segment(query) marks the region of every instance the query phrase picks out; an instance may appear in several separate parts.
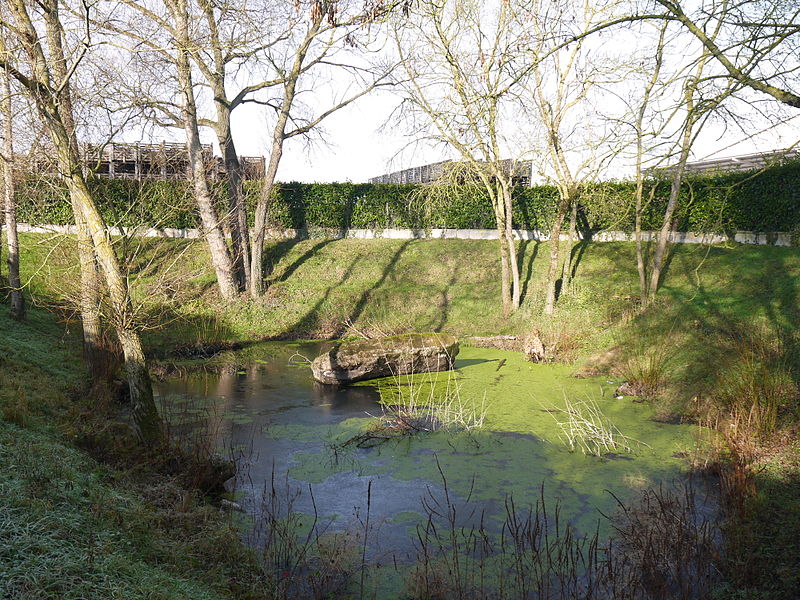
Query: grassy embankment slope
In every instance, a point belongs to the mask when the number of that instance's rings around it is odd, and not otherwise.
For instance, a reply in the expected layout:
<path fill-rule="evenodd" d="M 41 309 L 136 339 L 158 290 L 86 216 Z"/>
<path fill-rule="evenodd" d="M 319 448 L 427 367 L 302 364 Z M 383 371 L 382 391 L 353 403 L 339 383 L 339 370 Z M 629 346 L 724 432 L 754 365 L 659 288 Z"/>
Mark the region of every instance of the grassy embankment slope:
<path fill-rule="evenodd" d="M 800 322 L 800 250 L 779 248 L 675 246 L 658 302 L 644 313 L 637 309 L 637 281 L 632 244 L 578 244 L 575 249 L 574 279 L 562 292 L 556 317 L 549 319 L 540 314 L 542 281 L 548 253 L 547 244 L 531 243 L 521 246 L 524 304 L 515 316 L 505 319 L 499 309 L 497 275 L 499 268 L 495 243 L 463 240 L 415 241 L 306 240 L 274 242 L 267 251 L 268 292 L 262 300 L 225 305 L 218 299 L 205 249 L 198 241 L 130 241 L 124 253 L 144 321 L 146 342 L 152 357 L 165 357 L 175 346 L 225 341 L 253 341 L 266 338 L 337 337 L 356 331 L 370 333 L 433 330 L 465 335 L 525 334 L 536 327 L 560 359 L 640 380 L 650 395 L 661 399 L 667 412 L 714 415 L 746 414 L 748 406 L 758 408 L 747 427 L 759 429 L 776 413 L 780 427 L 757 440 L 746 474 L 758 493 L 749 499 L 744 523 L 728 537 L 738 545 L 730 548 L 731 561 L 742 555 L 741 578 L 733 587 L 749 586 L 768 597 L 785 597 L 800 588 L 795 534 L 800 530 L 800 455 L 791 423 L 796 420 L 800 353 L 796 323 Z M 68 238 L 56 242 L 44 236 L 23 236 L 23 262 L 31 293 L 41 303 L 60 304 L 75 291 L 74 247 Z M 59 337 L 64 328 L 51 320 L 48 326 Z"/>
<path fill-rule="evenodd" d="M 6 306 L 0 305 L 0 597 L 14 600 L 144 598 L 164 600 L 258 598 L 264 595 L 250 592 L 249 559 L 234 528 L 200 498 L 168 478 L 149 472 L 146 460 L 127 460 L 126 466 L 100 463 L 75 445 L 82 445 L 87 423 L 97 422 L 88 415 L 110 408 L 89 405 L 80 352 L 80 340 L 75 326 L 67 328 L 58 314 L 32 306 L 24 323 L 9 319 Z"/>

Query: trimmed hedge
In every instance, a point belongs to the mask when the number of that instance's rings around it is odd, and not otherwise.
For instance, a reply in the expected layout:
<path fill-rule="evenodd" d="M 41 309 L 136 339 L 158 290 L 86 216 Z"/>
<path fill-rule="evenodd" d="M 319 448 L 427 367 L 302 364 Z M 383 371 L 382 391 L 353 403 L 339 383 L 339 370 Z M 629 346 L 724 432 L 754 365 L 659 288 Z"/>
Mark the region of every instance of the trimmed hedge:
<path fill-rule="evenodd" d="M 331 183 L 327 184 L 288 183 L 276 186 L 271 215 L 273 226 L 299 229 L 320 228 L 463 228 L 494 229 L 494 213 L 486 194 L 477 186 L 456 186 L 443 190 L 420 185 Z M 676 229 L 686 231 L 800 231 L 800 161 L 793 161 L 761 171 L 686 177 L 675 222 Z M 142 225 L 182 228 L 197 227 L 198 219 L 188 182 L 142 182 L 96 179 L 92 184 L 101 210 L 110 224 L 129 226 Z M 583 191 L 580 210 L 582 229 L 630 231 L 633 227 L 632 204 L 635 186 L 630 182 L 605 182 L 591 185 Z M 30 176 L 21 185 L 19 191 L 19 221 L 35 224 L 68 224 L 73 220 L 64 188 L 52 179 Z M 552 185 L 514 188 L 514 223 L 517 228 L 549 230 L 557 202 L 557 191 Z M 669 182 L 653 180 L 648 182 L 647 196 L 654 187 L 653 201 L 647 207 L 642 229 L 658 229 L 669 194 Z M 258 182 L 247 182 L 245 189 L 251 221 L 258 195 Z M 215 190 L 221 212 L 225 210 L 225 186 L 218 186 Z"/>

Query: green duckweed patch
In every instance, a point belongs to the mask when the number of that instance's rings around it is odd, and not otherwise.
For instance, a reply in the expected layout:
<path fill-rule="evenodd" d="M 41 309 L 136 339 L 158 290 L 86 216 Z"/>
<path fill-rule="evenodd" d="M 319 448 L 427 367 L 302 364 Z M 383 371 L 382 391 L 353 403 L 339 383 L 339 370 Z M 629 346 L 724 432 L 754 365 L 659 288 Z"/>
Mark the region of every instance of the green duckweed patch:
<path fill-rule="evenodd" d="M 512 497 L 523 506 L 543 495 L 549 505 L 560 504 L 565 515 L 582 532 L 594 531 L 600 518 L 598 511 L 611 512 L 616 504 L 615 496 L 625 500 L 638 489 L 683 478 L 688 468 L 681 456 L 696 445 L 696 426 L 657 423 L 653 406 L 612 395 L 618 382 L 604 378 L 574 378 L 571 366 L 530 364 L 517 352 L 463 346 L 453 371 L 370 381 L 348 388 L 353 391 L 377 389 L 381 402 L 352 416 L 316 424 L 303 415 L 333 410 L 338 392 L 332 389 L 332 400 L 295 407 L 296 421 L 283 416 L 278 369 L 285 364 L 291 382 L 301 382 L 312 391 L 308 366 L 298 370 L 299 361 L 289 362 L 286 357 L 300 350 L 313 353 L 315 347 L 288 345 L 281 352 L 276 341 L 248 349 L 251 367 L 244 367 L 247 374 L 239 376 L 255 389 L 260 376 L 269 385 L 261 405 L 251 398 L 248 411 L 269 415 L 273 405 L 277 422 L 268 422 L 256 434 L 277 444 L 291 479 L 301 487 L 309 484 L 326 489 L 344 473 L 366 480 L 406 482 L 411 506 L 420 502 L 428 484 L 440 491 L 444 483 L 456 497 L 487 505 L 495 521 L 503 519 L 503 498 Z M 456 429 L 400 436 L 371 448 L 356 448 L 346 443 L 374 426 L 383 410 L 411 394 L 441 398 L 457 389 L 462 405 L 486 407 L 484 427 L 469 431 Z M 621 452 L 599 457 L 569 451 L 557 422 L 566 399 L 593 399 L 607 417 L 626 437 L 643 442 L 629 454 Z M 253 360 L 255 356 L 271 356 L 275 361 L 270 366 Z M 324 512 L 325 497 L 315 497 Z"/>

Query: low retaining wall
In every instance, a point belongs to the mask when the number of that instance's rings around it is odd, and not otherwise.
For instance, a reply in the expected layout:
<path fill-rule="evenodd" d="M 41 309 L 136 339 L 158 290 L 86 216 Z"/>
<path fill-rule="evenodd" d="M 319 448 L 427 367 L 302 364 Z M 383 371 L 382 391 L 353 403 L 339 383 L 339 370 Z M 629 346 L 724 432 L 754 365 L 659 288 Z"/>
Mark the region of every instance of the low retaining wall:
<path fill-rule="evenodd" d="M 289 229 L 272 229 L 267 232 L 267 238 L 277 239 L 316 238 L 340 239 L 451 239 L 496 240 L 498 236 L 497 230 L 477 229 L 434 229 L 426 230 L 404 229 L 350 229 L 346 230 L 328 229 L 299 230 Z M 796 247 L 800 245 L 800 239 L 797 234 L 781 232 L 751 232 L 741 231 L 731 235 L 711 233 L 670 232 L 670 242 L 694 244 L 722 244 L 732 242 L 744 244 Z M 196 239 L 202 237 L 199 229 L 148 228 L 111 227 L 112 235 L 157 238 Z M 75 234 L 77 228 L 73 225 L 30 225 L 20 222 L 18 229 L 20 233 Z M 589 239 L 595 242 L 634 242 L 634 234 L 620 231 L 602 231 L 590 234 Z M 549 239 L 549 233 L 532 230 L 514 230 L 515 240 L 545 241 Z M 649 231 L 641 233 L 642 241 L 652 241 L 657 238 L 658 232 Z M 568 234 L 562 232 L 561 241 L 568 241 Z M 585 239 L 580 232 L 577 239 Z"/>

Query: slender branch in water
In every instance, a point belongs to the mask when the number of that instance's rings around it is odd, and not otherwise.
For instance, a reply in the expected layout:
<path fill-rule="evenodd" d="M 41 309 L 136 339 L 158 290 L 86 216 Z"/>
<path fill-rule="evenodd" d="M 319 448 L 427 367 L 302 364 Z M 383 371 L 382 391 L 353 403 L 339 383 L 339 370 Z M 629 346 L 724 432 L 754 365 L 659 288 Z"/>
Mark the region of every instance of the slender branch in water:
<path fill-rule="evenodd" d="M 560 437 L 571 450 L 580 449 L 584 454 L 598 456 L 614 452 L 636 453 L 634 446 L 639 445 L 651 447 L 645 443 L 624 435 L 602 412 L 596 401 L 589 399 L 577 402 L 573 402 L 565 397 L 565 408 L 545 409 L 553 418 L 560 429 Z M 567 418 L 562 421 L 555 415 L 563 415 Z"/>

